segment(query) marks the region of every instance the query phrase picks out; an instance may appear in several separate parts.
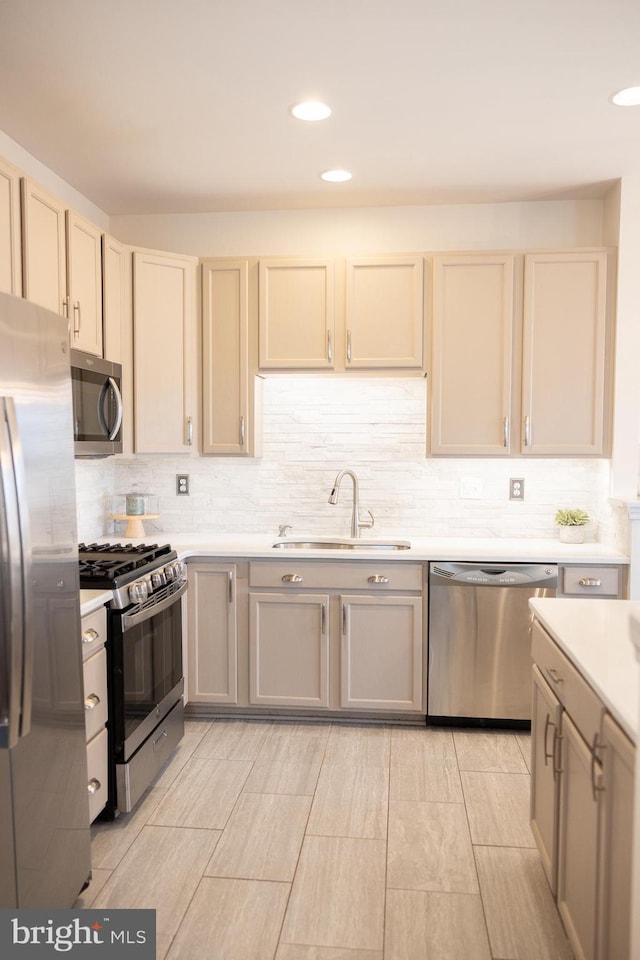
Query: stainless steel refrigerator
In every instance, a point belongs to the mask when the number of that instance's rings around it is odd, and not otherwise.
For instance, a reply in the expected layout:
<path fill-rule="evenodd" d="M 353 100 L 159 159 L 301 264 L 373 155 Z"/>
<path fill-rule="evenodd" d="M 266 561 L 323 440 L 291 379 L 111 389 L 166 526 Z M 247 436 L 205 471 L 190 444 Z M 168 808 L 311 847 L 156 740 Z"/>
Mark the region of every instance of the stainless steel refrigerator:
<path fill-rule="evenodd" d="M 90 873 L 90 844 L 80 624 L 71 385 L 67 321 L 60 316 L 21 299 L 0 293 L 0 908 L 70 908 Z"/>

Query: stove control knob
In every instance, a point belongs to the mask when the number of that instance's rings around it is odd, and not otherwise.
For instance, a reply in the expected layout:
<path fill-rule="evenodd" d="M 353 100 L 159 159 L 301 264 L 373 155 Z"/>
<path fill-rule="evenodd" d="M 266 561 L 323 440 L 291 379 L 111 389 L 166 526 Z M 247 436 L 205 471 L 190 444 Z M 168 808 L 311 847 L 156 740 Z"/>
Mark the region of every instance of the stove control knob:
<path fill-rule="evenodd" d="M 147 581 L 141 580 L 136 582 L 135 582 L 129 586 L 129 598 L 134 603 L 140 603 L 147 599 L 148 593 Z"/>
<path fill-rule="evenodd" d="M 175 579 L 184 579 L 186 576 L 186 564 L 182 561 L 178 560 L 173 563 L 175 574 Z"/>
<path fill-rule="evenodd" d="M 164 570 L 159 570 L 151 573 L 151 582 L 153 589 L 157 589 L 163 586 L 165 586 L 167 581 Z"/>
<path fill-rule="evenodd" d="M 167 582 L 173 581 L 174 577 L 173 564 L 169 563 L 163 567 L 163 572 L 165 576 Z"/>

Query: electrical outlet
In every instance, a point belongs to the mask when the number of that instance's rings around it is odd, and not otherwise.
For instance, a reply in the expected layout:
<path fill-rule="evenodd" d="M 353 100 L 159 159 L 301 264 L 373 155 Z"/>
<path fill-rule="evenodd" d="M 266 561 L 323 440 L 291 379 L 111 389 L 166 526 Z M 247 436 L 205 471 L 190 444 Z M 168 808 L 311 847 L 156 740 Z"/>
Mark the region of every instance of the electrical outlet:
<path fill-rule="evenodd" d="M 460 479 L 459 490 L 459 496 L 463 499 L 480 499 L 482 496 L 482 483 L 481 479 L 472 477 L 464 477 Z"/>
<path fill-rule="evenodd" d="M 178 474 L 176 477 L 176 495 L 183 496 L 188 496 L 190 491 L 189 489 L 190 485 L 190 478 L 188 474 Z"/>
<path fill-rule="evenodd" d="M 525 482 L 524 478 L 511 478 L 509 482 L 509 500 L 524 500 L 525 488 Z"/>

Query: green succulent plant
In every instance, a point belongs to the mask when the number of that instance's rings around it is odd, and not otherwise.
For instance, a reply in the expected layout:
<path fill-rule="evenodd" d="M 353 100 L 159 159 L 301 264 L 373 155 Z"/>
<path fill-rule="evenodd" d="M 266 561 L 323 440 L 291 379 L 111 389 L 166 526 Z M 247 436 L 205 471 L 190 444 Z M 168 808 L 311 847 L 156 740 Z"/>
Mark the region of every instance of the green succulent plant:
<path fill-rule="evenodd" d="M 590 520 L 588 513 L 581 509 L 558 509 L 555 518 L 555 524 L 563 526 L 581 526 L 587 524 Z"/>

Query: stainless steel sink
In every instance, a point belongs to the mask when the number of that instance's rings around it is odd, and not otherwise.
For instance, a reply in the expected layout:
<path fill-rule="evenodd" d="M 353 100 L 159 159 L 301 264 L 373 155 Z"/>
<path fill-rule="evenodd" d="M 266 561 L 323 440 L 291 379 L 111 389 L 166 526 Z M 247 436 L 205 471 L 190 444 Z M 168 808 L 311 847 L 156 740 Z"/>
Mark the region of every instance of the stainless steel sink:
<path fill-rule="evenodd" d="M 409 549 L 411 545 L 409 541 L 398 541 L 345 538 L 331 539 L 320 539 L 316 540 L 297 538 L 286 538 L 274 542 L 272 546 L 277 549 L 292 550 L 344 550 L 348 551 L 371 550 L 392 551 Z"/>

